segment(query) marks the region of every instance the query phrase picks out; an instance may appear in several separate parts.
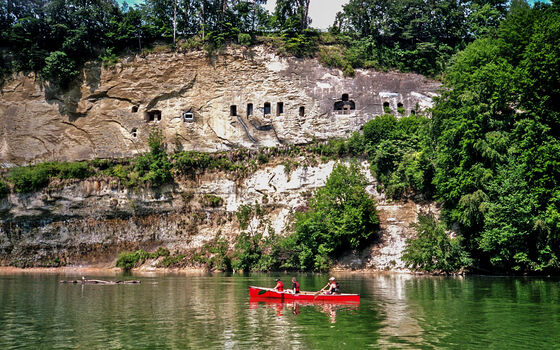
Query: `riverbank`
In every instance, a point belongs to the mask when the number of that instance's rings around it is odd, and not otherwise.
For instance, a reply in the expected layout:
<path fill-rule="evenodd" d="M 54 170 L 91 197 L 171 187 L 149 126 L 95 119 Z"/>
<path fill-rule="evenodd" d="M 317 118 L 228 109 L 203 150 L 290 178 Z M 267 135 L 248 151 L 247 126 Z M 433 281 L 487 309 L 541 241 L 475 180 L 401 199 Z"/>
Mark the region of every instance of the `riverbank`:
<path fill-rule="evenodd" d="M 36 267 L 22 268 L 10 266 L 0 266 L 0 275 L 19 274 L 51 274 L 95 276 L 117 276 L 124 272 L 122 269 L 108 265 L 85 266 L 81 265 L 79 266 L 47 267 Z M 154 267 L 147 264 L 131 270 L 130 272 L 135 275 L 171 274 L 204 275 L 218 273 L 223 273 L 223 271 L 214 271 L 202 268 L 193 267 L 171 268 Z M 417 275 L 422 274 L 407 270 L 403 271 L 364 269 L 355 270 L 351 269 L 335 268 L 323 274 L 342 275 L 404 275 Z M 289 274 L 292 272 L 282 271 L 274 271 L 268 273 L 279 275 Z M 318 273 L 309 273 L 313 275 Z M 242 272 L 237 274 L 243 274 Z"/>

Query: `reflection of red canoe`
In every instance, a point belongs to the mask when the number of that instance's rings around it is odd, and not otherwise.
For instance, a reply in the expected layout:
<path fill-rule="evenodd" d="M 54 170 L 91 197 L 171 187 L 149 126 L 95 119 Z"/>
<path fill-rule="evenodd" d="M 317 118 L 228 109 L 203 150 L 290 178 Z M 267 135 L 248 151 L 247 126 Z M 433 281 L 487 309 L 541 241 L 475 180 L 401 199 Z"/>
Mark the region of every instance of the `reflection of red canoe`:
<path fill-rule="evenodd" d="M 294 294 L 290 291 L 278 292 L 270 288 L 254 287 L 252 285 L 249 289 L 250 298 L 272 298 L 284 300 L 305 301 L 310 301 L 347 302 L 359 302 L 361 297 L 357 294 L 335 294 L 331 295 L 323 294 L 315 295 L 317 293 L 301 291 L 300 294 Z"/>

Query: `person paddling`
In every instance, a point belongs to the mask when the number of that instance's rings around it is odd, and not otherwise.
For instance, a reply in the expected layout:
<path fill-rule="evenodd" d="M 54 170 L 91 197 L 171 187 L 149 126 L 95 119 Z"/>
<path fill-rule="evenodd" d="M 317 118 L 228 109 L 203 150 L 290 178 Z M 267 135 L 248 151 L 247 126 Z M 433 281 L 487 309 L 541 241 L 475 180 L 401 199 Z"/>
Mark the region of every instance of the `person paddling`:
<path fill-rule="evenodd" d="M 321 289 L 321 291 L 327 290 L 326 294 L 330 295 L 339 293 L 339 288 L 338 284 L 335 279 L 335 277 L 330 277 L 329 281 L 326 286 Z"/>
<path fill-rule="evenodd" d="M 292 290 L 294 294 L 299 294 L 300 292 L 300 287 L 298 282 L 297 282 L 295 277 L 293 277 L 292 280 Z"/>
<path fill-rule="evenodd" d="M 274 289 L 279 292 L 283 292 L 284 290 L 284 286 L 282 282 L 278 277 L 276 280 L 276 287 L 275 285 Z"/>

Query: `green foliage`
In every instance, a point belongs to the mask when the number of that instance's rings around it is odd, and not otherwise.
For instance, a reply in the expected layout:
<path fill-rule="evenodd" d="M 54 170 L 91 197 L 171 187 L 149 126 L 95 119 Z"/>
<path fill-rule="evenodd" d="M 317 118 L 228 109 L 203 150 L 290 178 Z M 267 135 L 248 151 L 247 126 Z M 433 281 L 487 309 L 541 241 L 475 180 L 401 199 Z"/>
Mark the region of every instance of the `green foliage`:
<path fill-rule="evenodd" d="M 399 198 L 407 194 L 420 193 L 429 199 L 434 191 L 432 183 L 434 168 L 431 152 L 430 141 L 431 123 L 429 119 L 421 116 L 412 115 L 398 119 L 392 115 L 387 114 L 378 117 L 366 123 L 363 127 L 363 141 L 370 160 L 372 172 L 376 175 L 389 197 Z"/>
<path fill-rule="evenodd" d="M 253 206 L 243 204 L 245 205 L 240 205 L 237 211 L 236 212 L 236 216 L 238 220 L 240 226 L 242 230 L 246 230 L 251 219 L 252 219 L 253 215 Z"/>
<path fill-rule="evenodd" d="M 153 253 L 149 253 L 142 249 L 137 250 L 133 252 L 124 251 L 120 253 L 118 258 L 116 262 L 116 267 L 122 268 L 123 270 L 128 271 L 144 263 L 148 259 L 156 259 L 160 257 L 164 257 L 163 261 L 170 264 L 163 266 L 167 267 L 171 265 L 171 260 L 175 259 L 177 261 L 182 260 L 175 257 L 170 257 L 170 252 L 166 248 L 160 247 Z"/>
<path fill-rule="evenodd" d="M 327 180 L 326 186 L 318 190 L 310 201 L 310 210 L 296 214 L 295 232 L 290 239 L 293 244 L 292 248 L 296 251 L 292 258 L 291 264 L 298 268 L 324 271 L 328 269 L 333 258 L 350 249 L 360 249 L 375 236 L 378 228 L 379 221 L 373 200 L 367 194 L 364 189 L 366 182 L 365 178 L 356 164 L 353 164 L 349 167 L 339 164 L 335 168 Z"/>
<path fill-rule="evenodd" d="M 207 207 L 217 208 L 223 205 L 224 201 L 222 197 L 210 194 L 204 194 L 202 198 L 202 204 Z"/>
<path fill-rule="evenodd" d="M 138 250 L 134 252 L 121 252 L 116 262 L 116 267 L 122 268 L 123 270 L 128 271 L 137 266 L 141 264 L 147 259 L 149 258 L 149 253 L 143 250 Z"/>
<path fill-rule="evenodd" d="M 170 255 L 164 256 L 164 258 L 158 263 L 158 267 L 165 267 L 167 268 L 175 266 L 185 259 L 186 255 L 182 254 L 181 254 L 174 256 Z"/>
<path fill-rule="evenodd" d="M 319 32 L 315 30 L 307 29 L 302 32 L 286 32 L 281 35 L 283 42 L 283 50 L 288 53 L 295 56 L 300 58 L 309 57 L 314 57 L 315 54 L 318 48 L 317 44 Z"/>
<path fill-rule="evenodd" d="M 105 68 L 111 68 L 115 66 L 119 61 L 119 57 L 114 53 L 112 48 L 110 48 L 106 50 L 105 54 L 100 56 L 100 58 Z"/>
<path fill-rule="evenodd" d="M 78 75 L 76 64 L 69 58 L 65 52 L 59 51 L 53 51 L 45 59 L 45 64 L 42 70 L 43 77 L 52 82 L 62 87 L 67 87 L 70 82 L 75 79 Z"/>
<path fill-rule="evenodd" d="M 434 156 L 435 170 L 433 181 L 437 195 L 444 204 L 444 215 L 450 223 L 458 223 L 466 239 L 465 244 L 478 264 L 486 268 L 504 271 L 533 272 L 556 271 L 560 266 L 560 238 L 558 220 L 559 150 L 560 110 L 558 48 L 560 33 L 560 14 L 553 7 L 542 5 L 532 8 L 522 1 L 513 1 L 510 11 L 492 35 L 475 41 L 454 57 L 452 65 L 445 76 L 447 88 L 433 111 L 433 140 L 436 145 Z"/>
<path fill-rule="evenodd" d="M 83 179 L 92 175 L 92 169 L 84 162 L 76 162 L 70 163 L 64 162 L 60 163 L 52 162 L 47 162 L 31 166 L 22 167 L 18 167 L 11 169 L 8 175 L 8 179 L 14 186 L 14 191 L 20 193 L 26 193 L 39 190 L 48 185 L 50 178 L 69 179 L 74 178 L 79 179 Z"/>
<path fill-rule="evenodd" d="M 287 256 L 281 246 L 282 239 L 281 239 L 273 233 L 269 233 L 265 238 L 262 233 L 251 234 L 247 232 L 243 232 L 237 237 L 231 260 L 231 267 L 236 271 L 269 271 L 278 270 L 281 266 L 281 261 Z"/>
<path fill-rule="evenodd" d="M 257 161 L 258 159 L 259 164 L 264 164 L 268 163 L 269 159 L 268 155 L 267 154 L 263 152 L 259 152 L 257 156 Z"/>
<path fill-rule="evenodd" d="M 241 45 L 248 46 L 252 44 L 252 38 L 250 34 L 243 33 L 239 33 L 241 34 L 238 34 L 237 42 Z"/>
<path fill-rule="evenodd" d="M 149 183 L 157 187 L 169 182 L 173 179 L 171 172 L 172 164 L 169 160 L 165 149 L 165 145 L 163 141 L 163 136 L 161 130 L 156 128 L 151 131 L 149 136 L 148 143 L 150 148 L 150 152 L 146 154 L 137 157 L 135 166 L 135 170 L 137 171 L 141 181 Z"/>
<path fill-rule="evenodd" d="M 180 173 L 186 175 L 194 175 L 197 171 L 201 171 L 207 169 L 217 169 L 230 172 L 239 171 L 246 171 L 247 167 L 240 161 L 233 161 L 228 159 L 227 155 L 223 153 L 213 154 L 189 151 L 182 151 L 184 152 L 179 152 L 173 155 L 174 167 Z"/>
<path fill-rule="evenodd" d="M 458 272 L 468 267 L 472 264 L 472 260 L 462 246 L 460 237 L 451 238 L 446 232 L 443 224 L 437 222 L 432 215 L 420 215 L 418 219 L 418 223 L 414 225 L 417 235 L 417 239 L 408 239 L 406 247 L 402 259 L 408 266 L 416 270 L 422 270 L 430 272 L 443 272 L 447 273 Z"/>

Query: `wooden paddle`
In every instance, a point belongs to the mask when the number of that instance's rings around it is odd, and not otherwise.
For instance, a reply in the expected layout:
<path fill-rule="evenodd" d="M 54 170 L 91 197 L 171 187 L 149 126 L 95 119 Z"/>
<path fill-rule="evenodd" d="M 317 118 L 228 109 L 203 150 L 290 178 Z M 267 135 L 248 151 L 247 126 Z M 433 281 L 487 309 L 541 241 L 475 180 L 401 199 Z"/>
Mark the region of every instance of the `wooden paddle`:
<path fill-rule="evenodd" d="M 315 293 L 314 292 L 314 296 L 313 300 L 315 300 L 320 293 L 323 292 L 324 288 L 322 288 L 322 289 Z"/>

